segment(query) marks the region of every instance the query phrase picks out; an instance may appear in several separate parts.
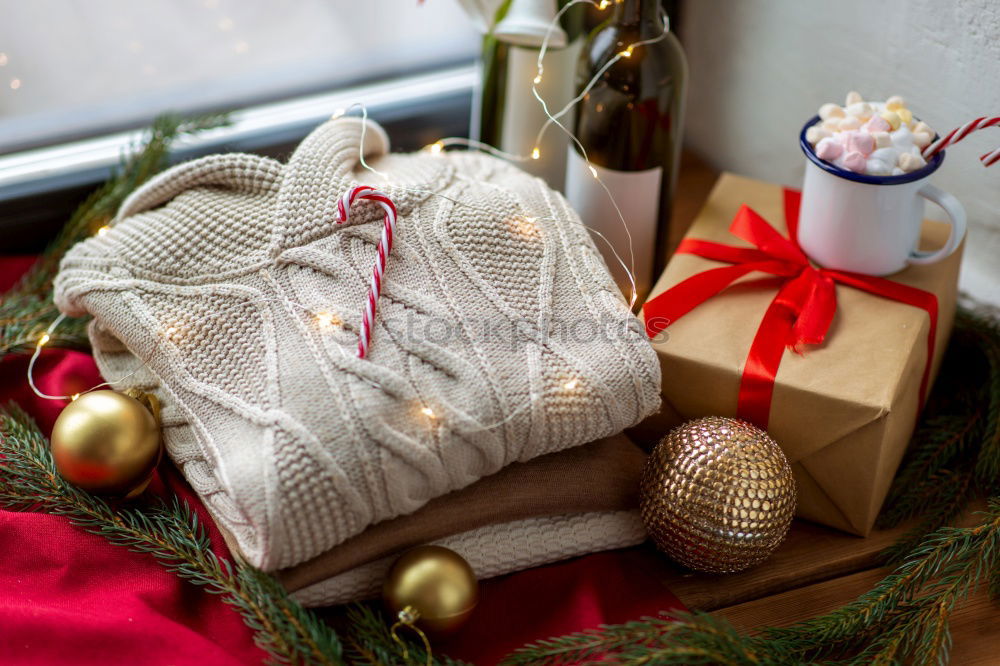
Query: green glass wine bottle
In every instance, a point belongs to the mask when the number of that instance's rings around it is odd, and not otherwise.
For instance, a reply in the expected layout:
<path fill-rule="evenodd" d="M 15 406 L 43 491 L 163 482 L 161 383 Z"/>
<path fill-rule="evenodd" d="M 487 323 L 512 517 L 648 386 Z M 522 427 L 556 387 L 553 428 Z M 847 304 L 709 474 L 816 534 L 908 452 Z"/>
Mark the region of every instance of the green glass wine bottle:
<path fill-rule="evenodd" d="M 578 105 L 574 129 L 580 145 L 569 146 L 565 190 L 568 200 L 587 225 L 609 241 L 596 240 L 615 279 L 627 298 L 632 295 L 632 286 L 615 253 L 633 274 L 638 305 L 646 296 L 667 261 L 670 215 L 679 166 L 688 67 L 681 45 L 665 23 L 666 16 L 657 0 L 616 0 L 611 18 L 599 26 L 588 38 L 579 61 L 576 90 L 581 91 L 619 53 L 621 57 L 604 72 Z M 649 44 L 635 45 L 649 39 Z"/>

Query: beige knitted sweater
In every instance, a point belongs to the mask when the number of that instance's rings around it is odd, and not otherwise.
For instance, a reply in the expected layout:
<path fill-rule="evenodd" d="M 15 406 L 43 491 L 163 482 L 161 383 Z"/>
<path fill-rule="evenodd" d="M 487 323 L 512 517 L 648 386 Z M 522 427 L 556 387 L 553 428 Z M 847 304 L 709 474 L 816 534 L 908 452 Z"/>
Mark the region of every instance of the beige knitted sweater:
<path fill-rule="evenodd" d="M 619 432 L 659 407 L 659 365 L 638 321 L 631 317 L 591 239 L 563 198 L 532 177 L 501 161 L 472 153 L 388 155 L 388 138 L 369 121 L 363 151 L 382 177 L 359 168 L 362 123 L 355 119 L 330 120 L 307 137 L 286 163 L 246 154 L 214 155 L 173 167 L 138 190 L 124 203 L 110 232 L 79 244 L 65 257 L 55 286 L 57 306 L 70 316 L 93 315 L 90 334 L 99 368 L 119 388 L 138 386 L 155 392 L 162 402 L 166 448 L 206 505 L 253 565 L 269 570 L 296 565 L 355 535 L 372 523 L 414 511 L 428 500 L 466 485 L 507 465 Z M 400 213 L 369 354 L 363 361 L 353 353 L 382 223 L 380 209 L 367 202 L 354 206 L 350 225 L 335 225 L 337 198 L 360 181 L 379 187 L 395 200 Z"/>

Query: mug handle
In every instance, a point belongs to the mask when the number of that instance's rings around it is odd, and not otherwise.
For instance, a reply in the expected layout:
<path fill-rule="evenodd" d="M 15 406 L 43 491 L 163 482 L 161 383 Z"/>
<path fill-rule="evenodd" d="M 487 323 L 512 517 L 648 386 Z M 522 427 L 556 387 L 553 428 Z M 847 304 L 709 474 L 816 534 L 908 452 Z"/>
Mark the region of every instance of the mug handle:
<path fill-rule="evenodd" d="M 941 249 L 929 252 L 916 250 L 912 251 L 908 259 L 908 263 L 915 264 L 929 264 L 942 260 L 954 252 L 966 234 L 966 214 L 963 207 L 956 197 L 931 184 L 926 184 L 917 191 L 919 195 L 941 207 L 948 215 L 951 228 L 949 239 Z"/>

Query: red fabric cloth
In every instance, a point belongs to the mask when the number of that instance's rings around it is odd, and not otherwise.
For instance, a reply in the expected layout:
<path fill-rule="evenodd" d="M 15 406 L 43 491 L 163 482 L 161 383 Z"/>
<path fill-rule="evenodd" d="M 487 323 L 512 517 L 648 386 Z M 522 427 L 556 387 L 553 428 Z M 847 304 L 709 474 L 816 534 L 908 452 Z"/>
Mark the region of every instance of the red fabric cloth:
<path fill-rule="evenodd" d="M 603 624 L 615 624 L 684 608 L 662 581 L 669 567 L 664 557 L 653 551 L 651 547 L 642 547 L 595 554 L 486 581 L 481 586 L 481 599 L 476 611 L 459 633 L 434 645 L 436 650 L 451 657 L 482 665 L 495 664 L 499 659 L 529 642 L 598 627 Z"/>
<path fill-rule="evenodd" d="M 258 664 L 265 658 L 238 613 L 214 596 L 170 574 L 149 555 L 131 552 L 72 526 L 61 516 L 0 511 L 0 664 L 42 666 L 135 664 L 184 666 Z M 484 582 L 480 606 L 462 633 L 435 645 L 436 651 L 479 664 L 490 664 L 527 642 L 683 607 L 658 579 L 668 564 L 649 549 L 641 548 L 589 556 Z M 102 382 L 92 357 L 82 352 L 46 348 L 35 367 L 35 382 L 44 393 L 70 395 Z M 0 404 L 13 400 L 33 415 L 47 434 L 64 403 L 40 398 L 32 393 L 26 381 L 27 356 L 15 355 L 0 359 Z M 168 497 L 176 494 L 188 501 L 210 533 L 215 553 L 228 557 L 227 549 L 203 506 L 172 465 L 163 463 L 149 491 Z M 0 287 L 7 289 L 31 263 L 23 258 L 0 258 Z"/>

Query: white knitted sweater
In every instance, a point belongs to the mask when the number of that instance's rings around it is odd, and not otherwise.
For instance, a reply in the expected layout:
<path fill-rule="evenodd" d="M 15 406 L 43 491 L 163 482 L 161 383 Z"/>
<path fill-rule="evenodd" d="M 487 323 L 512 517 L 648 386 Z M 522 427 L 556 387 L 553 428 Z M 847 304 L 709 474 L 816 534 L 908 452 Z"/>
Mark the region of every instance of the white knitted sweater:
<path fill-rule="evenodd" d="M 659 365 L 638 321 L 631 317 L 591 239 L 563 198 L 538 180 L 497 159 L 470 153 L 390 155 L 383 130 L 369 121 L 363 151 L 385 179 L 358 168 L 362 125 L 357 119 L 329 120 L 305 139 L 287 163 L 245 154 L 214 155 L 173 167 L 138 190 L 124 203 L 110 232 L 76 245 L 64 259 L 55 285 L 57 306 L 69 316 L 94 315 L 90 335 L 98 365 L 117 388 L 136 386 L 155 392 L 163 403 L 164 436 L 169 454 L 251 563 L 267 570 L 291 566 L 327 550 L 376 522 L 413 511 L 428 501 L 508 465 L 619 432 L 659 407 Z M 368 358 L 356 359 L 354 349 L 381 226 L 381 210 L 371 203 L 355 204 L 349 225 L 336 225 L 337 198 L 358 182 L 371 183 L 394 198 L 400 214 Z M 318 324 L 319 312 L 331 313 L 344 327 Z"/>

